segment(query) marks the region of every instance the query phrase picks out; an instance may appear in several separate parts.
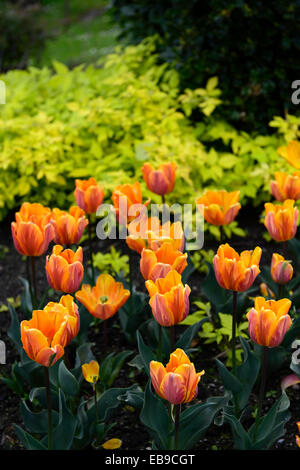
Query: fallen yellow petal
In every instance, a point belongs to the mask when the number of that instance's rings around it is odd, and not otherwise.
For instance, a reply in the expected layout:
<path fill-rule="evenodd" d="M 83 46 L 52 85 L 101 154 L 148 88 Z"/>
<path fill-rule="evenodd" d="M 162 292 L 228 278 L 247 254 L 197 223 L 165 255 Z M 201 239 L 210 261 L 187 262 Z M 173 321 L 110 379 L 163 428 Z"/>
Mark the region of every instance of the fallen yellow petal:
<path fill-rule="evenodd" d="M 103 442 L 102 446 L 104 449 L 108 449 L 112 450 L 120 448 L 122 444 L 122 442 L 121 440 L 117 438 L 112 438 L 114 439 L 107 440 L 104 444 Z"/>

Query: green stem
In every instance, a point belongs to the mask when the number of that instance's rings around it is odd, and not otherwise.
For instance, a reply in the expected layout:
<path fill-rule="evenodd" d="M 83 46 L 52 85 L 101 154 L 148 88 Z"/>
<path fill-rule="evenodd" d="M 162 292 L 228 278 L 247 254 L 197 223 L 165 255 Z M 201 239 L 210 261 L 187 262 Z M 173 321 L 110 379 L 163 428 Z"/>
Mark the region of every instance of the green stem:
<path fill-rule="evenodd" d="M 94 284 L 95 282 L 95 276 L 93 258 L 93 254 L 92 241 L 91 222 L 91 217 L 89 213 L 88 216 L 88 229 L 89 247 L 90 259 L 92 274 L 92 278 Z"/>
<path fill-rule="evenodd" d="M 283 256 L 286 260 L 287 258 L 287 242 L 283 242 L 282 245 L 282 250 Z"/>
<path fill-rule="evenodd" d="M 32 307 L 34 304 L 34 300 L 32 288 L 32 285 L 30 273 L 30 259 L 27 255 L 26 260 L 26 274 L 29 286 L 30 298 L 31 296 Z"/>
<path fill-rule="evenodd" d="M 36 274 L 35 257 L 33 256 L 31 256 L 32 277 L 33 285 L 34 296 L 33 297 L 33 308 L 36 309 L 37 307 L 37 285 Z"/>
<path fill-rule="evenodd" d="M 159 323 L 158 325 L 159 330 L 158 345 L 158 356 L 161 361 L 162 358 L 162 327 Z"/>
<path fill-rule="evenodd" d="M 232 370 L 234 375 L 236 375 L 236 334 L 237 314 L 237 292 L 233 290 L 233 302 L 232 323 Z"/>
<path fill-rule="evenodd" d="M 96 384 L 93 384 L 94 396 L 95 410 L 96 426 L 96 428 L 99 420 L 98 412 L 97 399 L 97 393 Z"/>
<path fill-rule="evenodd" d="M 285 285 L 283 284 L 279 284 L 278 289 L 279 295 L 278 299 L 283 299 L 285 296 Z"/>
<path fill-rule="evenodd" d="M 259 424 L 262 408 L 265 392 L 266 383 L 267 361 L 267 355 L 268 349 L 265 345 L 263 348 L 262 362 L 261 369 L 261 380 L 260 387 L 258 404 L 258 408 L 256 418 L 254 437 L 254 442 L 256 441 Z"/>
<path fill-rule="evenodd" d="M 170 352 L 171 354 L 174 350 L 175 338 L 175 329 L 174 325 L 173 325 L 169 327 L 170 341 Z"/>
<path fill-rule="evenodd" d="M 53 446 L 52 427 L 52 414 L 51 393 L 50 388 L 49 371 L 49 367 L 44 367 L 45 374 L 46 392 L 47 397 L 48 417 L 48 450 L 52 450 Z"/>
<path fill-rule="evenodd" d="M 180 418 L 181 408 L 181 404 L 177 404 L 179 405 L 175 405 L 175 422 L 174 426 L 175 440 L 174 450 L 178 450 L 179 436 L 179 430 Z"/>
<path fill-rule="evenodd" d="M 103 331 L 104 347 L 106 348 L 108 343 L 107 326 L 107 320 L 104 320 L 103 323 Z"/>

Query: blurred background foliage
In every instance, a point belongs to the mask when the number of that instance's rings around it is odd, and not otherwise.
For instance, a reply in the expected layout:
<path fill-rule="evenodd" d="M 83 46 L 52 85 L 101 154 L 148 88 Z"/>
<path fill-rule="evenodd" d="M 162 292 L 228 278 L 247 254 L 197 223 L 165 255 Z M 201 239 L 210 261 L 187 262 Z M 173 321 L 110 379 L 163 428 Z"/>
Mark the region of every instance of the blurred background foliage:
<path fill-rule="evenodd" d="M 300 64 L 298 59 L 300 43 L 300 1 L 275 0 L 277 2 L 265 2 L 261 0 L 137 0 L 112 0 L 112 4 L 114 17 L 121 27 L 121 37 L 136 43 L 140 42 L 143 38 L 155 34 L 160 36 L 159 54 L 162 60 L 174 63 L 179 73 L 181 89 L 198 87 L 207 81 L 210 76 L 215 75 L 219 77 L 225 105 L 222 109 L 222 115 L 240 129 L 251 131 L 268 131 L 267 125 L 273 115 L 295 112 L 295 107 L 291 102 L 291 82 L 299 78 Z"/>
<path fill-rule="evenodd" d="M 94 176 L 105 186 L 107 202 L 115 184 L 141 179 L 141 168 L 144 162 L 176 161 L 179 167 L 178 180 L 171 201 L 190 203 L 207 188 L 240 189 L 242 202 L 258 205 L 270 199 L 269 183 L 275 171 L 288 169 L 287 164 L 276 153 L 277 148 L 292 139 L 298 139 L 300 118 L 297 106 L 291 104 L 291 82 L 297 78 L 299 63 L 296 56 L 299 46 L 299 1 L 287 2 L 279 1 L 271 6 L 262 2 L 179 0 L 161 2 L 113 0 L 110 4 L 104 0 L 7 0 L 1 2 L 0 77 L 6 84 L 7 96 L 6 105 L 0 107 L 0 219 L 26 199 L 65 208 L 73 201 L 74 179 Z"/>

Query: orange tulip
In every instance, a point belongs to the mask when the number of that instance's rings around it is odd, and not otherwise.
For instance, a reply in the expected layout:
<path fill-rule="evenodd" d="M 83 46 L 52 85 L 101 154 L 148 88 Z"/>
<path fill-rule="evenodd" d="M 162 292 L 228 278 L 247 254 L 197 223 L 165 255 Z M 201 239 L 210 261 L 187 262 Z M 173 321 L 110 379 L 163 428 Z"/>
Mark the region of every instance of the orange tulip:
<path fill-rule="evenodd" d="M 183 254 L 179 251 L 174 250 L 172 243 L 166 242 L 156 251 L 153 251 L 149 249 L 143 249 L 142 254 L 141 252 L 140 269 L 141 273 L 145 280 L 150 280 L 155 281 L 159 278 L 164 278 L 170 270 L 174 270 L 181 274 L 187 265 L 187 253 Z"/>
<path fill-rule="evenodd" d="M 97 212 L 97 208 L 102 204 L 104 197 L 104 191 L 102 187 L 97 182 L 95 178 L 92 177 L 87 180 L 83 180 L 77 179 L 75 181 L 76 188 L 74 192 L 76 203 L 87 215 Z"/>
<path fill-rule="evenodd" d="M 25 320 L 21 322 L 21 340 L 28 357 L 38 363 L 47 367 L 51 366 L 62 357 L 64 353 L 64 349 L 77 334 L 80 326 L 80 319 L 77 306 L 70 295 L 62 296 L 59 303 L 51 302 L 42 310 L 33 310 L 32 320 Z"/>
<path fill-rule="evenodd" d="M 148 218 L 146 217 L 137 222 L 133 221 L 128 226 L 128 230 L 129 234 L 126 240 L 128 247 L 133 250 L 141 253 L 144 248 L 148 248 L 155 251 L 165 242 L 167 241 L 172 244 L 174 250 L 184 251 L 184 234 L 180 220 L 174 223 L 166 222 L 162 226 L 158 217 Z"/>
<path fill-rule="evenodd" d="M 52 214 L 52 224 L 54 228 L 54 241 L 56 244 L 65 245 L 69 246 L 73 244 L 78 244 L 82 236 L 83 231 L 88 224 L 88 221 L 85 216 L 85 212 L 77 206 L 72 206 L 69 210 L 69 212 L 61 210 L 57 208 L 53 209 Z"/>
<path fill-rule="evenodd" d="M 230 224 L 235 218 L 237 214 L 241 207 L 240 202 L 239 204 L 240 191 L 228 192 L 224 190 L 214 191 L 209 190 L 196 200 L 196 205 L 204 205 L 204 217 L 207 222 L 213 225 L 219 226 L 226 225 Z"/>
<path fill-rule="evenodd" d="M 176 163 L 167 163 L 161 164 L 156 171 L 151 164 L 145 163 L 142 168 L 143 176 L 149 190 L 156 194 L 160 195 L 164 195 L 169 193 L 173 190 L 175 182 L 176 170 L 177 166 Z"/>
<path fill-rule="evenodd" d="M 298 209 L 294 205 L 294 200 L 287 200 L 281 205 L 274 205 L 271 203 L 266 203 L 265 205 L 266 215 L 265 219 L 264 224 L 272 238 L 277 241 L 282 242 L 292 239 L 295 236 L 297 229 Z"/>
<path fill-rule="evenodd" d="M 93 360 L 88 363 L 84 364 L 81 366 L 83 375 L 85 380 L 90 383 L 94 384 L 98 381 L 99 377 L 99 364 L 97 361 Z"/>
<path fill-rule="evenodd" d="M 15 247 L 21 255 L 32 256 L 39 256 L 47 252 L 48 246 L 54 235 L 53 228 L 50 222 L 51 220 L 51 211 L 49 208 L 45 207 L 38 203 L 31 204 L 26 202 L 21 205 L 20 211 L 15 214 L 16 222 L 12 222 L 11 225 L 12 235 Z"/>
<path fill-rule="evenodd" d="M 249 251 L 243 251 L 240 255 L 232 248 L 227 243 L 219 246 L 217 253 L 214 258 L 214 268 L 216 279 L 220 286 L 226 289 L 239 292 L 245 291 L 250 288 L 260 271 L 259 266 L 262 251 L 260 247 L 256 247 L 255 250 Z"/>
<path fill-rule="evenodd" d="M 188 403 L 198 396 L 198 384 L 201 377 L 205 372 L 203 369 L 200 373 L 196 373 L 194 365 L 189 359 L 183 350 L 178 348 L 170 355 L 170 359 L 165 368 L 162 363 L 155 361 L 150 361 L 150 375 L 153 387 L 159 396 L 173 404 Z"/>
<path fill-rule="evenodd" d="M 98 277 L 95 288 L 85 283 L 80 291 L 76 292 L 75 296 L 94 317 L 106 320 L 111 317 L 123 306 L 130 296 L 129 290 L 124 289 L 123 284 L 114 280 L 113 277 L 108 274 L 102 274 Z"/>
<path fill-rule="evenodd" d="M 168 272 L 165 278 L 158 279 L 154 282 L 151 280 L 147 280 L 145 284 L 150 296 L 149 304 L 151 305 L 153 315 L 157 322 L 162 326 L 171 326 L 179 323 L 185 319 L 189 312 L 189 297 L 191 290 L 188 285 L 183 285 L 181 281 L 181 275 L 176 271 L 172 270 Z"/>
<path fill-rule="evenodd" d="M 291 305 L 291 301 L 287 299 L 282 299 L 277 301 L 273 300 L 266 300 L 262 297 L 256 297 L 254 307 L 248 312 L 247 316 L 249 323 L 249 335 L 254 342 L 262 346 L 270 347 L 276 347 L 281 344 L 285 335 L 292 323 L 291 319 L 288 313 Z"/>
<path fill-rule="evenodd" d="M 300 169 L 300 143 L 297 141 L 293 140 L 286 146 L 282 146 L 277 150 L 278 154 L 284 158 L 290 165 L 298 169 Z"/>
<path fill-rule="evenodd" d="M 293 268 L 290 261 L 285 260 L 284 257 L 279 254 L 275 253 L 274 252 L 272 256 L 271 269 L 271 276 L 274 281 L 275 282 L 279 284 L 284 284 L 288 283 L 291 279 L 293 275 Z"/>
<path fill-rule="evenodd" d="M 129 213 L 131 207 L 137 204 L 142 205 L 142 195 L 141 186 L 139 182 L 132 184 L 118 185 L 113 192 L 112 197 L 115 212 L 118 219 L 123 225 L 127 225 L 127 222 L 136 219 L 139 215 L 138 210 L 136 214 Z M 149 204 L 150 200 L 147 200 L 144 205 L 145 207 Z"/>
<path fill-rule="evenodd" d="M 51 287 L 56 290 L 68 293 L 73 293 L 79 288 L 83 278 L 84 271 L 82 262 L 83 260 L 82 248 L 80 246 L 75 253 L 70 249 L 63 250 L 62 245 L 55 245 L 51 255 L 46 257 L 46 271 L 47 279 Z"/>
<path fill-rule="evenodd" d="M 300 447 L 300 436 L 298 435 L 296 435 L 296 442 L 298 447 Z M 298 423 L 297 421 L 298 432 L 300 435 L 300 420 Z"/>
<path fill-rule="evenodd" d="M 291 199 L 296 200 L 300 199 L 300 171 L 296 171 L 292 175 L 282 172 L 275 172 L 275 181 L 271 181 L 270 184 L 272 194 L 275 198 L 277 200 L 281 202 L 285 201 L 287 199 Z"/>

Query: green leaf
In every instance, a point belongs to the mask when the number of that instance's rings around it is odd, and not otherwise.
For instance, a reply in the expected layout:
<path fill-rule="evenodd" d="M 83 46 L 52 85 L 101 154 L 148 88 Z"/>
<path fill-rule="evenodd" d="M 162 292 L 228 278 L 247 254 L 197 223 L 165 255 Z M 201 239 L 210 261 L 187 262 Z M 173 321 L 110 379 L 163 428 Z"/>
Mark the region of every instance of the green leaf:
<path fill-rule="evenodd" d="M 64 361 L 61 361 L 61 362 L 59 366 L 58 373 L 59 384 L 63 391 L 66 395 L 75 396 L 78 394 L 79 390 L 79 384 L 78 382 L 74 376 L 66 367 Z"/>
<path fill-rule="evenodd" d="M 208 321 L 208 318 L 204 318 L 197 322 L 196 324 L 192 325 L 186 329 L 182 336 L 180 337 L 176 343 L 175 348 L 180 348 L 184 350 L 186 350 L 189 348 L 192 341 L 198 331 L 203 324 Z"/>
<path fill-rule="evenodd" d="M 20 323 L 15 309 L 9 303 L 8 306 L 11 318 L 11 322 L 10 326 L 8 330 L 8 335 L 14 343 L 20 355 L 23 349 L 21 341 Z"/>
<path fill-rule="evenodd" d="M 150 433 L 154 439 L 157 446 L 161 449 L 169 449 L 169 418 L 167 410 L 161 399 L 157 396 L 152 393 L 151 388 L 151 380 L 149 380 L 145 390 L 144 403 L 140 416 L 142 423 L 148 428 Z"/>
<path fill-rule="evenodd" d="M 76 417 L 72 415 L 71 411 L 67 408 L 65 396 L 62 390 L 60 388 L 59 393 L 59 420 L 58 425 L 54 428 L 53 433 L 53 446 L 54 450 L 66 450 L 70 449 L 72 445 L 76 427 L 77 423 Z"/>
<path fill-rule="evenodd" d="M 141 357 L 145 370 L 149 376 L 150 374 L 150 370 L 149 365 L 152 360 L 155 360 L 155 357 L 153 353 L 149 347 L 145 345 L 145 344 L 141 335 L 139 331 L 138 330 L 136 334 L 137 338 L 138 348 L 140 357 Z"/>
<path fill-rule="evenodd" d="M 25 427 L 32 433 L 44 434 L 48 432 L 48 410 L 43 410 L 39 412 L 32 412 L 28 407 L 24 399 L 21 402 L 21 412 Z M 58 413 L 54 410 L 52 410 L 52 421 L 54 426 L 56 426 L 58 422 Z"/>
<path fill-rule="evenodd" d="M 13 424 L 16 433 L 19 440 L 22 442 L 26 449 L 31 450 L 47 450 L 47 447 L 46 447 L 32 436 L 17 425 Z"/>

